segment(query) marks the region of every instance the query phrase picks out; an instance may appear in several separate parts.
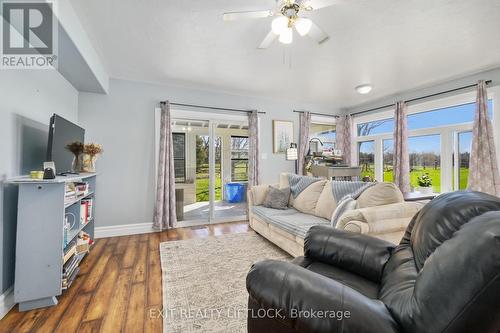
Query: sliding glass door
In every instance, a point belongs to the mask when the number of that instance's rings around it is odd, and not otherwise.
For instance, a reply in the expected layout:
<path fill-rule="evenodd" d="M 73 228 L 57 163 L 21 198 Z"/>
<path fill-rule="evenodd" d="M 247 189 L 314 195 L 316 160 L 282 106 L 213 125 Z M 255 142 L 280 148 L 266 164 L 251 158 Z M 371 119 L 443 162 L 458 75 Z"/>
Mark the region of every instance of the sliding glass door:
<path fill-rule="evenodd" d="M 218 117 L 203 119 L 202 114 L 190 113 L 196 117 L 185 118 L 177 117 L 173 119 L 174 164 L 175 168 L 177 212 L 179 226 L 246 220 L 246 189 L 248 177 L 248 126 L 245 118 L 231 120 L 234 116 L 224 120 Z"/>

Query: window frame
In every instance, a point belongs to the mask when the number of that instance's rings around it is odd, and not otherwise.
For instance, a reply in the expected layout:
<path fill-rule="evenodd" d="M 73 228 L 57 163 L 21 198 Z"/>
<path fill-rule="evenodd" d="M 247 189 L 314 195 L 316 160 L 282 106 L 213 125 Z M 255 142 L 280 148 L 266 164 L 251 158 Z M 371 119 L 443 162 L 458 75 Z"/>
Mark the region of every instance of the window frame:
<path fill-rule="evenodd" d="M 233 161 L 246 161 L 247 165 L 247 171 L 248 169 L 248 165 L 249 161 L 248 156 L 246 159 L 242 158 L 233 158 L 232 153 L 233 152 L 232 141 L 233 138 L 246 138 L 248 141 L 249 137 L 250 136 L 240 135 L 230 135 L 231 145 L 230 154 L 231 174 L 231 182 L 247 182 L 248 180 L 248 172 L 245 180 L 235 180 L 233 170 Z"/>
<path fill-rule="evenodd" d="M 183 181 L 179 181 L 175 180 L 175 183 L 181 184 L 185 184 L 187 179 L 186 175 L 187 173 L 186 157 L 187 155 L 186 133 L 182 132 L 172 132 L 172 136 L 177 135 L 182 135 L 184 138 L 184 157 L 182 158 L 176 158 L 174 153 L 173 160 L 174 158 L 174 165 L 176 160 L 183 160 L 184 178 L 184 180 Z M 174 174 L 174 179 L 177 178 Z M 174 172 L 175 174 L 175 166 L 174 168 Z"/>
<path fill-rule="evenodd" d="M 441 193 L 452 191 L 457 188 L 458 177 L 453 177 L 456 172 L 456 148 L 458 145 L 458 133 L 472 131 L 473 122 L 463 123 L 411 130 L 408 131 L 408 137 L 435 135 L 441 135 L 441 161 L 440 165 L 441 171 Z M 375 180 L 383 182 L 383 141 L 389 139 L 393 139 L 393 133 L 372 134 L 365 136 L 358 136 L 358 125 L 368 122 L 394 118 L 394 111 L 390 109 L 384 111 L 353 117 L 353 128 L 354 138 L 353 143 L 354 159 L 353 163 L 358 164 L 359 156 L 359 152 L 357 148 L 359 143 L 367 141 L 375 141 Z M 476 92 L 474 91 L 415 104 L 408 105 L 408 115 L 411 115 L 476 102 Z M 488 88 L 488 99 L 492 99 L 493 111 L 492 109 L 494 133 L 499 133 L 497 128 L 500 122 L 494 120 L 499 119 L 498 99 L 500 88 L 496 87 L 495 89 Z M 497 157 L 499 148 L 497 142 Z"/>

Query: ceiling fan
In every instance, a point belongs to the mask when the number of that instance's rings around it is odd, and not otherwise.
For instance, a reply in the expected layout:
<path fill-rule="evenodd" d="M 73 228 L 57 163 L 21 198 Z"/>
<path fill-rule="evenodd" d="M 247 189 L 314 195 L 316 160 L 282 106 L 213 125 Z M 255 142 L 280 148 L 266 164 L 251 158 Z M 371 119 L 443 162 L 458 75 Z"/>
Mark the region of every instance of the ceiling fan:
<path fill-rule="evenodd" d="M 258 47 L 260 49 L 267 49 L 275 39 L 279 37 L 279 41 L 284 44 L 289 44 L 293 42 L 293 27 L 300 36 L 309 36 L 319 44 L 326 42 L 330 38 L 322 29 L 309 19 L 303 16 L 304 13 L 334 5 L 344 0 L 277 0 L 277 4 L 276 8 L 267 10 L 239 12 L 228 12 L 223 15 L 223 20 L 228 21 L 243 19 L 263 18 L 270 17 L 275 17 L 272 23 L 271 30 Z"/>

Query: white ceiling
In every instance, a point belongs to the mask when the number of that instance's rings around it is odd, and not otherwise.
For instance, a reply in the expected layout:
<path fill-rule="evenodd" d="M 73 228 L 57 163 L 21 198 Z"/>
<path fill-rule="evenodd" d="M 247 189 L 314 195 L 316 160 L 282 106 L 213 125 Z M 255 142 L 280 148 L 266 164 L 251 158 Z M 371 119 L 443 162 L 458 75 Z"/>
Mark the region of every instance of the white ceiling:
<path fill-rule="evenodd" d="M 287 98 L 309 103 L 327 104 L 337 107 L 349 107 L 391 94 L 420 87 L 483 70 L 500 66 L 500 0 L 346 0 L 335 6 L 314 12 L 308 15 L 330 35 L 330 40 L 321 46 L 306 38 L 295 37 L 291 47 L 285 47 L 277 42 L 265 51 L 256 48 L 270 28 L 271 18 L 225 22 L 221 19 L 224 11 L 256 10 L 271 8 L 276 3 L 272 0 L 70 0 L 108 69 L 112 77 L 154 82 L 178 82 L 222 91 L 277 98 Z M 354 86 L 369 82 L 375 87 L 371 95 L 361 96 L 354 92 Z M 284 56 L 292 61 L 284 64 Z"/>

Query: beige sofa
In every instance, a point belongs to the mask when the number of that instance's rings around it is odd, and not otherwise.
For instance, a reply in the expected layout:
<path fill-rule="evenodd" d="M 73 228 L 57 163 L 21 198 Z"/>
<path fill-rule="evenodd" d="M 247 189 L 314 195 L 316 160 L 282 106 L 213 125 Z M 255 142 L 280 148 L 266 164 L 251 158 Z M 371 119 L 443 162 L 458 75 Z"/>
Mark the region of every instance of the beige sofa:
<path fill-rule="evenodd" d="M 283 210 L 273 209 L 262 206 L 269 188 L 269 184 L 254 186 L 248 190 L 249 222 L 252 229 L 292 255 L 297 256 L 303 255 L 304 249 L 304 239 L 309 228 L 315 225 L 331 225 L 331 219 L 337 207 L 332 191 L 331 182 L 326 180 L 322 180 L 313 183 L 306 187 L 296 198 L 290 197 L 289 209 Z M 413 216 L 425 204 L 421 202 L 405 202 L 402 193 L 393 183 L 378 183 L 364 191 L 353 204 L 352 209 L 345 211 L 337 220 L 336 228 L 358 233 L 368 234 L 395 243 L 399 242 L 408 224 Z M 289 187 L 288 174 L 284 173 L 280 175 L 280 183 L 271 185 L 282 188 Z"/>

